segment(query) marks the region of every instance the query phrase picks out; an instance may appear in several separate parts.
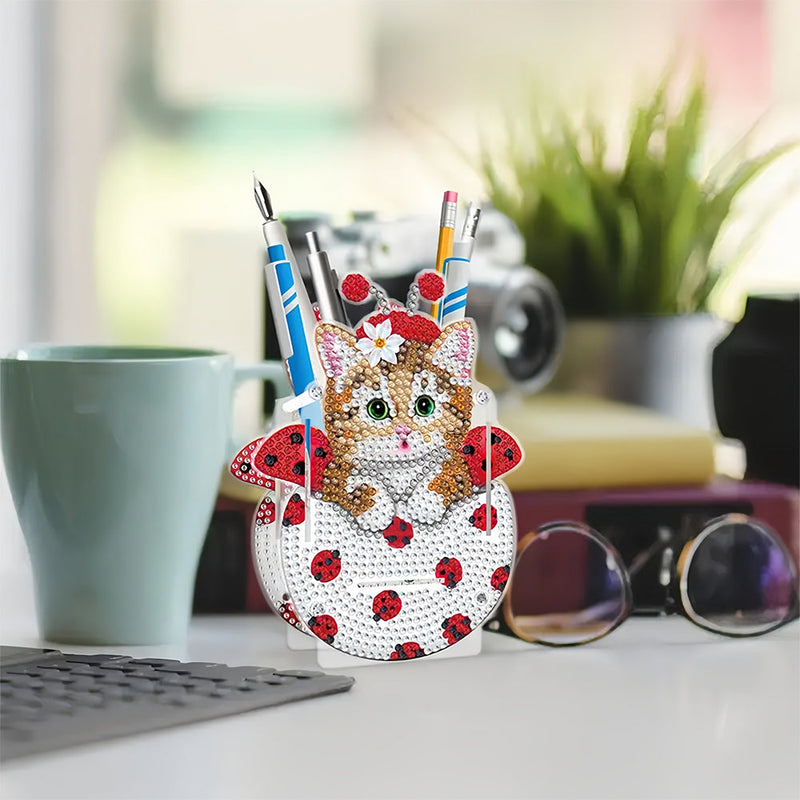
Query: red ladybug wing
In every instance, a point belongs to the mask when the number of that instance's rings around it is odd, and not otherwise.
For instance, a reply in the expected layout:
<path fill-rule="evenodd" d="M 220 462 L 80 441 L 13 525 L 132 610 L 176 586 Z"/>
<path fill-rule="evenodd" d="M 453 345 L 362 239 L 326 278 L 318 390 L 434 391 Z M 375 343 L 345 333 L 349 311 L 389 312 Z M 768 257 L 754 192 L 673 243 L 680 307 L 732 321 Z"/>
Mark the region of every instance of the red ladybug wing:
<path fill-rule="evenodd" d="M 272 478 L 303 486 L 306 480 L 305 427 L 300 424 L 293 424 L 279 429 L 268 436 L 254 441 L 243 448 L 231 464 L 231 473 L 244 482 L 273 487 Z M 310 431 L 311 490 L 318 490 L 322 488 L 323 471 L 333 457 L 327 437 L 324 432 L 312 427 Z"/>
<path fill-rule="evenodd" d="M 275 485 L 271 477 L 256 466 L 253 458 L 267 438 L 263 437 L 252 441 L 242 448 L 230 464 L 230 471 L 232 475 L 243 482 L 272 489 Z"/>
<path fill-rule="evenodd" d="M 491 431 L 491 479 L 495 479 L 515 468 L 522 461 L 522 453 L 519 445 L 510 433 L 498 427 L 492 426 Z M 486 426 L 480 426 L 470 430 L 465 437 L 461 450 L 470 472 L 473 485 L 479 487 L 486 486 Z"/>

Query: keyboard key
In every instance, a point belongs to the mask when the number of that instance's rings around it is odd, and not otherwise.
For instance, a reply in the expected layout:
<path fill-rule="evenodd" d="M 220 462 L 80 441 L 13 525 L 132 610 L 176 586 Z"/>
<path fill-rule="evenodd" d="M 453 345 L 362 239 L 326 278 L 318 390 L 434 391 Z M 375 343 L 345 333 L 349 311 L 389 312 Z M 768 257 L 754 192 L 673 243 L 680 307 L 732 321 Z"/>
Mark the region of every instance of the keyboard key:
<path fill-rule="evenodd" d="M 57 651 L 29 651 L 24 648 L 0 648 L 0 681 L 3 702 L 0 706 L 0 759 L 4 760 L 70 746 L 189 722 L 349 689 L 353 682 L 351 678 L 304 670 L 284 670 L 277 673 L 273 668 L 248 666 L 231 667 L 217 662 L 182 662 L 166 659 L 132 659 L 126 656 L 97 654 L 85 655 L 62 654 Z"/>

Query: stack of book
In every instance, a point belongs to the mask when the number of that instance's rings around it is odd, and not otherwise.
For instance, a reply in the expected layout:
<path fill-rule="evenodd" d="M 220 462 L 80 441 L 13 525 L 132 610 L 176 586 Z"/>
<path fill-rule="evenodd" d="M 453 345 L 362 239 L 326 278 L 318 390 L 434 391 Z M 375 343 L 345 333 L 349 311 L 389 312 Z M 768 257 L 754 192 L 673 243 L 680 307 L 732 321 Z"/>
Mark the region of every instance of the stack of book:
<path fill-rule="evenodd" d="M 523 464 L 503 478 L 514 494 L 519 539 L 549 522 L 568 520 L 584 522 L 611 540 L 628 566 L 667 531 L 678 553 L 685 542 L 697 536 L 711 519 L 733 512 L 757 517 L 779 534 L 800 568 L 800 492 L 795 488 L 776 484 L 723 478 L 715 473 L 716 436 L 710 431 L 697 429 L 645 409 L 589 396 L 546 394 L 514 400 L 508 397 L 500 410 L 500 423 L 514 433 L 524 452 Z M 659 560 L 640 570 L 632 583 L 635 609 L 655 613 L 663 609 L 665 594 L 659 583 Z"/>

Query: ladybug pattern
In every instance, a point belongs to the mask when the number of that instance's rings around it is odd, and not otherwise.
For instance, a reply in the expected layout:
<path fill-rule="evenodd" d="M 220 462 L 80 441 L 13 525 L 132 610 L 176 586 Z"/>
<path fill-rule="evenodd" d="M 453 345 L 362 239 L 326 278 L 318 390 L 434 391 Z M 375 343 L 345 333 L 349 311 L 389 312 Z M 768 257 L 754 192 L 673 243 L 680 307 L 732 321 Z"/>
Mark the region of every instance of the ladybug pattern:
<path fill-rule="evenodd" d="M 316 554 L 311 564 L 311 573 L 315 579 L 323 583 L 333 580 L 337 577 L 341 569 L 341 564 L 340 555 L 338 550 L 323 550 Z"/>
<path fill-rule="evenodd" d="M 404 547 L 410 543 L 413 536 L 413 528 L 410 523 L 395 516 L 391 524 L 384 530 L 382 535 L 389 546 L 395 548 L 400 548 Z"/>
<path fill-rule="evenodd" d="M 445 557 L 439 561 L 436 567 L 435 574 L 437 578 L 442 584 L 448 588 L 453 588 L 462 580 L 462 568 L 460 562 L 454 558 Z"/>
<path fill-rule="evenodd" d="M 470 518 L 470 523 L 480 530 L 485 532 L 487 529 L 487 517 L 486 502 L 476 508 Z M 493 505 L 491 508 L 490 521 L 490 530 L 494 529 L 497 523 L 497 510 Z"/>
<path fill-rule="evenodd" d="M 416 658 L 425 655 L 424 649 L 416 642 L 411 641 L 397 644 L 391 652 L 389 658 L 391 660 L 404 660 Z"/>
<path fill-rule="evenodd" d="M 492 588 L 499 592 L 503 592 L 508 582 L 510 571 L 510 564 L 496 569 L 492 575 L 491 582 Z"/>
<path fill-rule="evenodd" d="M 338 627 L 335 620 L 331 615 L 323 614 L 309 618 L 307 625 L 310 631 L 319 638 L 329 644 L 333 644 L 335 637 L 338 632 Z"/>
<path fill-rule="evenodd" d="M 285 508 L 282 523 L 285 527 L 301 525 L 305 520 L 306 515 L 305 510 L 305 502 L 299 493 L 294 493 L 290 498 Z"/>
<path fill-rule="evenodd" d="M 301 624 L 295 613 L 293 605 L 287 597 L 280 605 L 278 611 L 279 615 L 291 626 L 300 628 Z"/>
<path fill-rule="evenodd" d="M 511 470 L 521 462 L 522 454 L 519 445 L 509 433 L 498 427 L 492 425 L 491 432 L 491 476 L 492 480 Z M 480 426 L 470 430 L 465 437 L 461 450 L 469 469 L 473 484 L 478 487 L 486 486 L 487 455 L 486 438 L 486 426 Z"/>
<path fill-rule="evenodd" d="M 382 620 L 389 620 L 395 617 L 400 613 L 402 606 L 402 601 L 398 593 L 394 590 L 385 590 L 376 595 L 372 604 L 373 618 L 375 621 Z"/>
<path fill-rule="evenodd" d="M 306 459 L 310 464 L 310 489 L 317 490 L 322 489 L 323 471 L 333 458 L 326 434 L 315 428 L 310 428 L 310 442 L 306 446 L 306 432 L 303 425 L 293 424 L 279 429 L 269 436 L 255 441 L 243 448 L 231 464 L 231 473 L 241 480 L 274 489 L 274 479 L 302 486 L 306 485 Z"/>
<path fill-rule="evenodd" d="M 451 645 L 462 639 L 472 630 L 470 618 L 460 613 L 452 616 L 445 620 L 442 624 L 443 631 L 442 635 L 447 641 Z"/>
<path fill-rule="evenodd" d="M 503 593 L 489 589 L 499 565 L 512 563 L 516 540 L 513 506 L 509 490 L 499 481 L 492 482 L 491 501 L 496 513 L 496 525 L 488 531 L 480 530 L 470 521 L 476 509 L 486 505 L 485 491 L 478 490 L 451 506 L 443 523 L 409 525 L 404 535 L 414 534 L 407 544 L 400 539 L 390 542 L 388 537 L 400 533 L 400 518 L 378 535 L 368 535 L 354 523 L 352 515 L 337 505 L 313 497 L 307 505 L 305 524 L 283 527 L 280 538 L 281 558 L 285 577 L 298 617 L 306 621 L 328 616 L 336 621 L 336 632 L 330 642 L 326 634 L 320 638 L 344 653 L 374 660 L 395 660 L 424 657 L 458 643 L 492 614 Z M 324 552 L 339 552 L 340 570 L 335 578 L 326 582 L 312 575 L 314 559 Z"/>

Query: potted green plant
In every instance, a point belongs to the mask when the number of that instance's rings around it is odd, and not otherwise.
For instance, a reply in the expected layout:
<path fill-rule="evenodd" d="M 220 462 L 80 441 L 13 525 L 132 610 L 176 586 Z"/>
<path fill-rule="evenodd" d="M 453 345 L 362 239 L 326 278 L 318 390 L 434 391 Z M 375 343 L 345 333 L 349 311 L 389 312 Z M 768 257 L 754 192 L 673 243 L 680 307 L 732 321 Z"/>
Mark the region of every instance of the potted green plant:
<path fill-rule="evenodd" d="M 676 93 L 676 70 L 669 68 L 645 103 L 634 105 L 622 163 L 610 164 L 605 127 L 594 118 L 577 127 L 561 112 L 546 126 L 537 110 L 508 124 L 504 143 L 498 148 L 483 148 L 481 169 L 490 201 L 516 223 L 526 243 L 526 261 L 549 277 L 559 291 L 568 319 L 562 363 L 552 385 L 556 387 L 588 391 L 657 408 L 691 422 L 710 426 L 711 414 L 709 366 L 710 347 L 725 326 L 708 312 L 709 300 L 736 266 L 715 259 L 714 247 L 742 189 L 796 143 L 784 144 L 747 158 L 742 141 L 701 176 L 699 168 L 706 131 L 707 91 L 701 70 L 693 73 L 676 106 L 669 98 Z"/>

